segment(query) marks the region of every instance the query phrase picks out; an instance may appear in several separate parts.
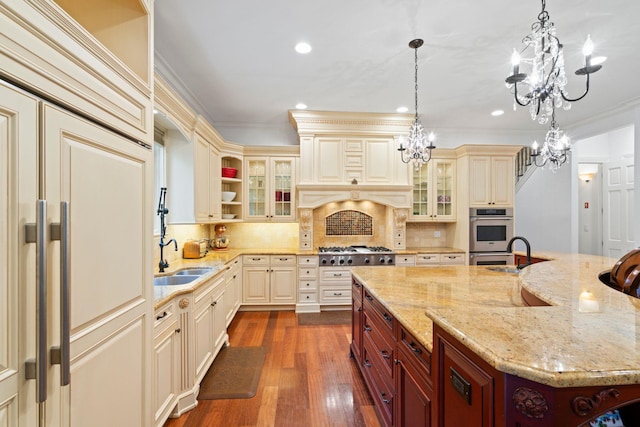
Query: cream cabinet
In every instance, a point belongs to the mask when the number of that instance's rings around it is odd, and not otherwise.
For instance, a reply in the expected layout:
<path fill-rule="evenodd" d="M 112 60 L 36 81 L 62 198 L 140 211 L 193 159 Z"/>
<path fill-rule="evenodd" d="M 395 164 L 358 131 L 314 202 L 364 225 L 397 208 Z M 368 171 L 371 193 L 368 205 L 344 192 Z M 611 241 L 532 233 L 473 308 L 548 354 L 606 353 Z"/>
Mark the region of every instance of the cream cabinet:
<path fill-rule="evenodd" d="M 244 255 L 243 260 L 243 304 L 248 305 L 289 305 L 296 303 L 296 255 Z"/>
<path fill-rule="evenodd" d="M 514 168 L 514 156 L 469 156 L 469 202 L 471 207 L 512 207 L 514 202 L 515 183 Z"/>
<path fill-rule="evenodd" d="M 153 302 L 151 244 L 153 201 L 153 153 L 147 148 L 4 83 L 0 83 L 0 170 L 0 208 L 4 213 L 0 220 L 0 291 L 6 297 L 0 298 L 0 340 L 0 417 L 3 425 L 20 426 L 44 425 L 49 426 L 72 426 L 153 425 L 151 397 Z M 37 373 L 31 380 L 30 367 Z M 109 412 L 109 417 L 95 417 Z"/>
<path fill-rule="evenodd" d="M 410 221 L 424 221 L 453 222 L 456 218 L 456 159 L 433 159 L 425 164 L 419 169 L 413 171 L 413 191 L 412 209 Z"/>
<path fill-rule="evenodd" d="M 215 357 L 224 344 L 228 340 L 226 334 L 226 314 L 224 300 L 225 283 L 223 274 L 213 278 L 206 284 L 197 289 L 194 294 L 194 307 L 192 313 L 192 329 L 193 347 L 192 360 L 194 368 L 195 384 L 199 384 L 209 368 Z"/>
<path fill-rule="evenodd" d="M 238 257 L 230 263 L 230 265 L 226 266 L 225 277 L 225 322 L 227 327 L 228 327 L 238 310 L 241 304 L 242 280 L 241 257 Z"/>
<path fill-rule="evenodd" d="M 244 220 L 265 221 L 295 221 L 295 206 L 295 168 L 296 162 L 294 157 L 245 157 L 245 164 L 246 179 L 245 184 L 245 198 L 244 202 L 245 210 Z"/>
<path fill-rule="evenodd" d="M 296 308 L 296 312 L 316 312 L 320 311 L 318 300 L 318 269 L 319 257 L 316 255 L 303 256 L 301 255 L 297 257 L 298 269 L 298 298 Z"/>
<path fill-rule="evenodd" d="M 221 165 L 219 151 L 202 136 L 196 133 L 193 143 L 177 132 L 172 132 L 165 140 L 167 160 L 167 204 L 169 211 L 167 218 L 168 223 L 207 223 L 216 222 L 221 219 L 221 181 L 220 177 Z"/>
<path fill-rule="evenodd" d="M 173 299 L 156 310 L 153 331 L 153 383 L 152 398 L 154 414 L 154 426 L 161 427 L 170 415 L 177 401 L 180 389 L 181 357 L 181 335 L 180 318 L 177 308 L 177 302 Z"/>
<path fill-rule="evenodd" d="M 416 256 L 414 255 L 397 255 L 396 257 L 396 261 L 395 265 L 399 267 L 415 266 L 416 262 Z"/>
<path fill-rule="evenodd" d="M 465 253 L 420 253 L 415 256 L 415 266 L 432 266 L 455 265 L 465 265 Z"/>
<path fill-rule="evenodd" d="M 310 182 L 320 184 L 349 184 L 356 182 L 360 184 L 406 184 L 407 180 L 405 174 L 406 168 L 404 164 L 397 162 L 398 157 L 393 137 L 369 138 L 343 137 L 315 137 L 313 143 L 313 175 Z"/>

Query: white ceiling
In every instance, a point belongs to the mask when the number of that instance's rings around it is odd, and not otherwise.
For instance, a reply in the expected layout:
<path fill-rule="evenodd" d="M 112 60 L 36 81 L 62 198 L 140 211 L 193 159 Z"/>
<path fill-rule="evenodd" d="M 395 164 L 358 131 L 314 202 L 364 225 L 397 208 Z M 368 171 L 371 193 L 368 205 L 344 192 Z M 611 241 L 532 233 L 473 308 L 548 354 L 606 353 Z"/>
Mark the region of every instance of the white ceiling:
<path fill-rule="evenodd" d="M 208 119 L 225 138 L 242 144 L 297 143 L 296 136 L 288 122 L 287 111 L 302 101 L 312 110 L 378 112 L 392 113 L 403 104 L 413 113 L 414 52 L 407 43 L 414 38 L 422 38 L 426 43 L 419 50 L 419 112 L 424 125 L 443 134 L 450 130 L 485 130 L 489 132 L 527 132 L 538 129 L 542 136 L 547 129 L 529 119 L 528 109 L 521 107 L 513 112 L 513 98 L 503 81 L 510 72 L 510 55 L 530 29 L 541 8 L 540 1 L 489 0 L 473 1 L 429 0 L 235 0 L 155 0 L 155 35 L 156 67 L 196 109 Z M 640 85 L 635 75 L 640 69 L 640 2 L 633 0 L 548 0 L 546 6 L 564 48 L 569 94 L 575 97 L 583 91 L 585 80 L 572 72 L 583 65 L 582 44 L 589 33 L 595 44 L 594 56 L 608 57 L 601 71 L 591 76 L 591 91 L 582 101 L 574 103 L 571 110 L 556 113 L 560 126 L 569 127 L 640 100 Z M 296 54 L 294 44 L 304 40 L 312 45 L 313 51 L 306 55 Z M 497 118 L 489 116 L 493 109 L 504 109 L 506 114 Z"/>

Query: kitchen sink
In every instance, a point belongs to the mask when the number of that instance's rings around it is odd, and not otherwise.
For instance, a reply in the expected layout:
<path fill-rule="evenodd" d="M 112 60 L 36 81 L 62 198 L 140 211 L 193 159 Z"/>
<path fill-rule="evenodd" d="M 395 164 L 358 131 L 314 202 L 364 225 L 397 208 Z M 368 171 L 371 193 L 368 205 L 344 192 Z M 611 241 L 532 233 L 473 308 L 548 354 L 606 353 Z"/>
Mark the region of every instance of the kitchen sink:
<path fill-rule="evenodd" d="M 206 274 L 212 271 L 212 267 L 204 267 L 200 268 L 192 268 L 183 270 L 176 272 L 174 276 L 185 276 L 183 275 L 192 276 L 198 276 Z"/>
<path fill-rule="evenodd" d="M 196 280 L 201 276 L 198 275 L 174 275 L 170 276 L 166 276 L 158 277 L 154 278 L 154 286 L 169 286 L 186 284 Z"/>
<path fill-rule="evenodd" d="M 519 274 L 520 270 L 514 267 L 507 267 L 502 266 L 498 267 L 487 267 L 488 270 L 498 272 L 508 273 L 515 274 Z"/>

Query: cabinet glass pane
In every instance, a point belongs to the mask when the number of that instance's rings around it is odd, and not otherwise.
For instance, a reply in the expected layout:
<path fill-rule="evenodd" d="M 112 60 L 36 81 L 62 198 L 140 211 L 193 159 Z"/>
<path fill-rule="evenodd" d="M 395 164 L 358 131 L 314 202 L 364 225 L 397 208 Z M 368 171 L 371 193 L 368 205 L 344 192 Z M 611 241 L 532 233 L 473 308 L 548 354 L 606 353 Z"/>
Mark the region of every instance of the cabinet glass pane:
<path fill-rule="evenodd" d="M 428 170 L 429 164 L 427 163 L 418 170 L 413 172 L 413 215 L 424 216 L 428 215 L 429 205 L 429 193 Z"/>
<path fill-rule="evenodd" d="M 292 208 L 291 206 L 292 172 L 292 162 L 288 160 L 284 161 L 278 160 L 273 162 L 274 184 L 274 196 L 275 216 L 290 216 Z"/>
<path fill-rule="evenodd" d="M 249 161 L 249 174 L 248 178 L 249 198 L 249 215 L 254 216 L 262 216 L 266 215 L 266 161 Z"/>
<path fill-rule="evenodd" d="M 437 164 L 435 172 L 436 173 L 437 187 L 436 193 L 437 197 L 436 201 L 437 207 L 437 215 L 452 215 L 453 179 L 453 168 L 451 163 L 445 162 L 441 162 Z"/>

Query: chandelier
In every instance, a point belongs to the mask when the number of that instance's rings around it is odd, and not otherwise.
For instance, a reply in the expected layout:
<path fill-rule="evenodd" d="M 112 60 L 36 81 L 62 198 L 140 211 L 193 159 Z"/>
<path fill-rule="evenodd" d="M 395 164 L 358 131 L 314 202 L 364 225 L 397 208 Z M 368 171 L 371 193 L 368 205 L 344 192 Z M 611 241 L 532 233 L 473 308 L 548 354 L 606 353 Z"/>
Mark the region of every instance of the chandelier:
<path fill-rule="evenodd" d="M 532 146 L 532 151 L 531 155 L 533 159 L 534 163 L 537 167 L 542 167 L 548 164 L 550 169 L 555 173 L 568 159 L 571 148 L 570 140 L 559 127 L 555 120 L 555 108 L 552 108 L 551 117 L 551 124 L 541 148 L 539 148 L 535 140 Z"/>
<path fill-rule="evenodd" d="M 401 154 L 401 160 L 405 163 L 413 163 L 415 170 L 419 170 L 422 165 L 428 162 L 431 158 L 431 151 L 436 148 L 433 144 L 435 140 L 435 136 L 433 132 L 426 134 L 422 125 L 418 117 L 418 62 L 417 51 L 423 44 L 423 39 L 415 39 L 409 42 L 409 47 L 414 49 L 415 69 L 415 75 L 414 79 L 415 87 L 415 117 L 408 136 L 406 140 L 408 146 L 404 147 L 401 142 L 399 150 Z M 405 151 L 407 152 L 405 158 Z"/>
<path fill-rule="evenodd" d="M 563 46 L 557 37 L 554 23 L 550 21 L 549 14 L 545 9 L 546 1 L 542 0 L 542 10 L 538 15 L 538 21 L 531 25 L 532 32 L 521 40 L 524 46 L 519 53 L 514 49 L 511 59 L 513 70 L 512 74 L 505 80 L 508 88 L 513 89 L 515 111 L 516 105 L 529 106 L 531 118 L 544 125 L 553 113 L 553 109 L 562 107 L 566 110 L 571 109 L 571 103 L 582 99 L 589 92 L 590 75 L 601 69 L 601 65 L 591 63 L 593 44 L 589 35 L 583 47 L 583 54 L 585 58 L 585 63 L 583 67 L 575 71 L 576 75 L 586 75 L 586 86 L 583 94 L 576 98 L 570 98 L 565 88 L 567 81 L 564 68 Z M 523 73 L 520 69 L 521 64 L 527 67 L 529 73 Z M 533 54 L 528 58 L 521 57 L 527 51 Z M 526 93 L 521 94 L 523 87 Z"/>

